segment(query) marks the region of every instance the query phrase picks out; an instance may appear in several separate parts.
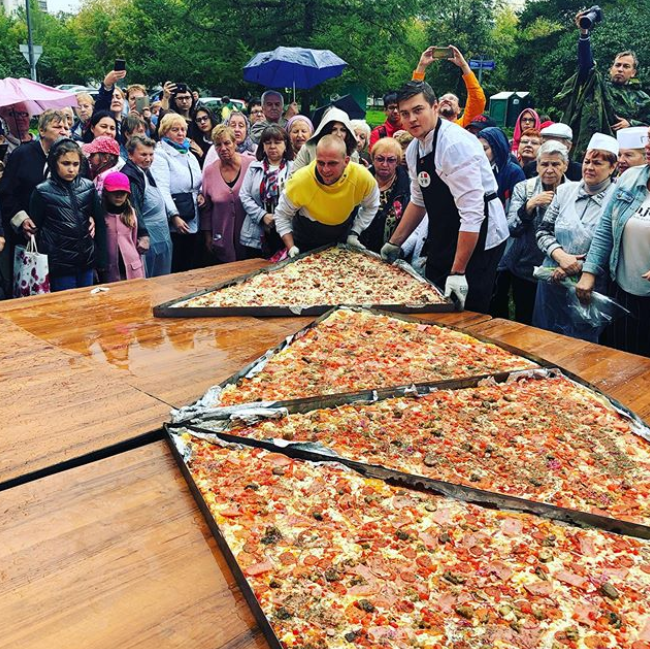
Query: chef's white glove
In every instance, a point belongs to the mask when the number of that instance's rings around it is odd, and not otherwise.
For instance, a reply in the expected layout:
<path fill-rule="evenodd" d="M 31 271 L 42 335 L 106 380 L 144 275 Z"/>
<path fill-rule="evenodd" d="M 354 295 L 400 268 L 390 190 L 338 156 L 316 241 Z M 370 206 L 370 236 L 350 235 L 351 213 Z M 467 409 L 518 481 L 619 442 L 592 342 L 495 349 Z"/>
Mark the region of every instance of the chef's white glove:
<path fill-rule="evenodd" d="M 461 310 L 462 308 L 463 310 L 468 292 L 468 284 L 465 275 L 462 275 L 451 275 L 446 279 L 444 296 L 448 298 L 452 296 L 452 294 L 456 296 Z"/>
<path fill-rule="evenodd" d="M 293 258 L 300 254 L 300 252 L 299 248 L 294 245 L 289 249 L 288 254 L 290 258 Z"/>
<path fill-rule="evenodd" d="M 394 263 L 398 258 L 400 254 L 401 250 L 400 246 L 387 242 L 381 248 L 380 252 L 381 258 L 390 263 Z"/>
<path fill-rule="evenodd" d="M 366 247 L 360 242 L 358 233 L 351 232 L 346 241 L 347 245 L 358 250 L 366 250 Z"/>

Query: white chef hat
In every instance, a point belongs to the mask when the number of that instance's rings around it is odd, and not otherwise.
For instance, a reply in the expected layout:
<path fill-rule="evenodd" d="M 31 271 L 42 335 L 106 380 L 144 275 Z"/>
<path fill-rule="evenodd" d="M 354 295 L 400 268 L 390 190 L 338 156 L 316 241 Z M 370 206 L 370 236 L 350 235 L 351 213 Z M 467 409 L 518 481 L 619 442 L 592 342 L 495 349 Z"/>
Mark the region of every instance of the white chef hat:
<path fill-rule="evenodd" d="M 643 139 L 648 133 L 648 127 L 642 126 L 635 127 L 630 127 L 618 130 L 617 132 L 617 139 L 620 149 L 640 149 L 644 147 Z"/>
<path fill-rule="evenodd" d="M 600 150 L 610 152 L 617 156 L 619 152 L 619 144 L 615 138 L 601 133 L 595 133 L 591 138 L 587 147 L 587 151 L 594 150 Z"/>

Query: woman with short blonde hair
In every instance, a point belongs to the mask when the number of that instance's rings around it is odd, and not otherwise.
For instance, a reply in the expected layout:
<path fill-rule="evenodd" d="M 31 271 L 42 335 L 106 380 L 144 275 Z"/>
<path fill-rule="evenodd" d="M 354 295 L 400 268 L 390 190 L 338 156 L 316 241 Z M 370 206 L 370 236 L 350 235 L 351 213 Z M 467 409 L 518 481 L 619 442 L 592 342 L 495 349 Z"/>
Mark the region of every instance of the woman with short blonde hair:
<path fill-rule="evenodd" d="M 233 128 L 219 123 L 212 131 L 212 138 L 218 158 L 211 162 L 206 161 L 203 169 L 202 186 L 202 193 L 205 198 L 205 208 L 202 212 L 200 225 L 203 232 L 208 265 L 242 260 L 247 258 L 245 246 L 240 242 L 242 226 L 245 218 L 245 211 L 240 199 L 240 191 L 249 166 L 256 158 L 237 152 L 236 136 Z"/>
<path fill-rule="evenodd" d="M 364 119 L 352 119 L 350 123 L 357 138 L 357 151 L 361 159 L 368 163 L 370 162 L 368 147 L 371 131 L 370 127 Z"/>
<path fill-rule="evenodd" d="M 396 228 L 410 199 L 410 182 L 407 170 L 400 164 L 402 157 L 402 150 L 400 145 L 394 138 L 386 137 L 378 140 L 373 147 L 371 154 L 372 164 L 370 171 L 376 179 L 380 193 L 380 208 L 368 228 L 361 233 L 359 240 L 369 249 L 378 253 L 384 244 L 389 240 Z"/>
<path fill-rule="evenodd" d="M 187 130 L 187 123 L 185 119 L 180 115 L 176 113 L 167 113 L 160 122 L 158 132 L 160 138 L 166 136 L 169 131 L 175 126 L 181 126 Z"/>
<path fill-rule="evenodd" d="M 183 116 L 173 113 L 167 113 L 161 120 L 159 129 L 160 141 L 157 145 L 151 171 L 165 203 L 173 246 L 172 261 L 172 272 L 180 272 L 196 268 L 198 264 L 199 240 L 199 209 L 203 203 L 203 198 L 200 193 L 201 181 L 201 171 L 197 159 L 190 151 L 190 141 L 187 137 L 187 122 Z"/>
<path fill-rule="evenodd" d="M 380 138 L 374 145 L 371 156 L 373 161 L 377 155 L 395 155 L 398 159 L 398 164 L 401 164 L 403 156 L 403 152 L 401 144 L 394 138 Z"/>

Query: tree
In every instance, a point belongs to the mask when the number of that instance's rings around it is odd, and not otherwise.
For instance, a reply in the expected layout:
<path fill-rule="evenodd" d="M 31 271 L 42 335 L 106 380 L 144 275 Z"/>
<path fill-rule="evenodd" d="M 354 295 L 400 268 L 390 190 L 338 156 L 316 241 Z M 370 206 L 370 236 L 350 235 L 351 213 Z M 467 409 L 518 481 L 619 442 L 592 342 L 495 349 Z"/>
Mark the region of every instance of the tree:
<path fill-rule="evenodd" d="M 23 42 L 21 39 L 21 32 L 18 20 L 12 17 L 8 16 L 0 8 L 0 78 L 7 77 L 29 77 L 29 67 L 19 49 L 19 44 Z"/>

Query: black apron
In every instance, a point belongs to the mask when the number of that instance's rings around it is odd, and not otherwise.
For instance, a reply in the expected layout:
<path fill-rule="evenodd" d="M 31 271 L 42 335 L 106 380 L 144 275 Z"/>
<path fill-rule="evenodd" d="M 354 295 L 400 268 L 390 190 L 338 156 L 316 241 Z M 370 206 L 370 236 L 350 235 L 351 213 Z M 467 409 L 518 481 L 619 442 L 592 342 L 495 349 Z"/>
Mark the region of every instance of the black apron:
<path fill-rule="evenodd" d="M 355 209 L 348 219 L 339 225 L 327 225 L 311 220 L 299 213 L 294 216 L 292 223 L 294 242 L 301 252 L 306 252 L 324 246 L 345 241 L 353 219 L 356 213 Z"/>
<path fill-rule="evenodd" d="M 434 164 L 441 121 L 440 117 L 434 131 L 432 151 L 424 157 L 418 157 L 416 168 L 419 184 L 429 219 L 428 237 L 426 242 L 427 258 L 425 273 L 427 278 L 442 289 L 450 273 L 456 253 L 460 224 L 460 215 L 449 186 L 437 175 Z M 497 246 L 495 250 L 485 251 L 485 247 L 488 225 L 488 201 L 498 198 L 496 192 L 485 196 L 484 219 L 480 228 L 478 241 L 465 272 L 469 288 L 465 309 L 488 312 L 493 289 L 497 265 L 505 246 Z M 492 259 L 498 255 L 495 263 Z"/>

